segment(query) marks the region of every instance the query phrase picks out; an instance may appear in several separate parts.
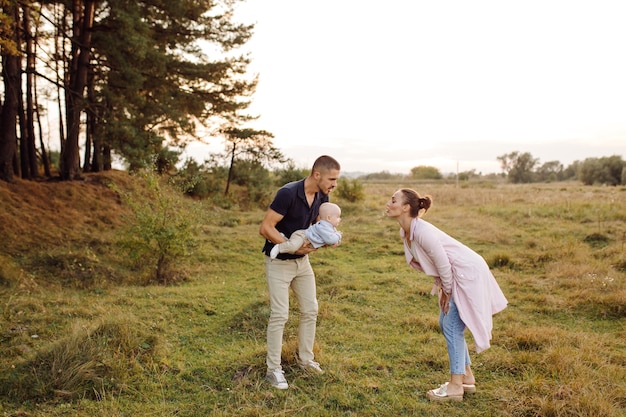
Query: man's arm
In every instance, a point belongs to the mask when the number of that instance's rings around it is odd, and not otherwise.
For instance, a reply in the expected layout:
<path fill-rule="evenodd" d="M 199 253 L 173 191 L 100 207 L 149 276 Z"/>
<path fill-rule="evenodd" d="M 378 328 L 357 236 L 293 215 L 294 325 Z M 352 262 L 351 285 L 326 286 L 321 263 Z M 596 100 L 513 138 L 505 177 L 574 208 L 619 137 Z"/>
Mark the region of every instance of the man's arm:
<path fill-rule="evenodd" d="M 281 243 L 287 240 L 276 228 L 276 224 L 281 221 L 284 216 L 278 213 L 271 208 L 267 210 L 267 211 L 263 220 L 262 220 L 259 232 L 264 238 L 275 244 Z"/>
<path fill-rule="evenodd" d="M 275 244 L 281 243 L 287 240 L 276 228 L 276 224 L 281 221 L 284 216 L 270 208 L 267 211 L 263 220 L 262 220 L 259 232 L 264 238 Z M 306 241 L 301 248 L 297 250 L 294 254 L 305 255 L 316 250 L 316 249 L 311 246 L 310 242 Z"/>

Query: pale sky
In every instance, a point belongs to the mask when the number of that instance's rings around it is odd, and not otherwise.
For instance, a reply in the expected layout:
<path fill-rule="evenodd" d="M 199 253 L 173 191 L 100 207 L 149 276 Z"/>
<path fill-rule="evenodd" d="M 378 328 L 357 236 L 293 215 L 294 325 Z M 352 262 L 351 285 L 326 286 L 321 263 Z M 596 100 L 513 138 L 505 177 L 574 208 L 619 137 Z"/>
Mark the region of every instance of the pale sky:
<path fill-rule="evenodd" d="M 252 56 L 251 73 L 259 75 L 259 84 L 249 112 L 261 117 L 249 126 L 274 133 L 274 144 L 301 167 L 309 168 L 316 156 L 327 153 L 338 159 L 344 172 L 377 172 L 408 173 L 413 166 L 431 165 L 445 173 L 459 171 L 500 172 L 497 156 L 515 151 L 529 152 L 542 163 L 557 160 L 565 165 L 590 157 L 619 155 L 626 160 L 626 0 L 491 0 L 389 0 L 385 1 L 361 0 L 249 0 L 237 7 L 240 21 L 257 25 L 247 48 Z"/>

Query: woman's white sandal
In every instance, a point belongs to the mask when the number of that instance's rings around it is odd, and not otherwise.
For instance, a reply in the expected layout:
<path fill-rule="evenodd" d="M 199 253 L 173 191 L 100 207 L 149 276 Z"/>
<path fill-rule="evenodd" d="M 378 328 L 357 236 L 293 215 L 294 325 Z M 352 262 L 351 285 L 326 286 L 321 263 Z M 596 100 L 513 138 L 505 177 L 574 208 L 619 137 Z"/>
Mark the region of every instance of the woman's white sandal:
<path fill-rule="evenodd" d="M 462 385 L 465 393 L 471 394 L 476 393 L 477 389 L 475 384 L 467 384 L 463 383 Z M 449 383 L 450 382 L 446 382 L 445 385 L 448 385 Z"/>
<path fill-rule="evenodd" d="M 463 394 L 457 395 L 448 395 L 447 391 L 448 383 L 444 383 L 439 388 L 431 390 L 427 392 L 427 398 L 432 401 L 463 401 Z"/>
<path fill-rule="evenodd" d="M 464 393 L 468 393 L 471 394 L 476 393 L 477 389 L 475 384 L 462 384 L 464 391 Z"/>

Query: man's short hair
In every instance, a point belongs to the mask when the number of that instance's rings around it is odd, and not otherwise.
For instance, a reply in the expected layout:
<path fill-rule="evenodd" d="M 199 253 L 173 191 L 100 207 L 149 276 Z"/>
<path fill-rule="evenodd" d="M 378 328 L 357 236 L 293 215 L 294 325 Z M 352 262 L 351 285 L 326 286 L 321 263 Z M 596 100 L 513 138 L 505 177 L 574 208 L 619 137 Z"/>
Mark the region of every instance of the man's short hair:
<path fill-rule="evenodd" d="M 341 168 L 339 162 L 332 157 L 327 155 L 324 155 L 317 158 L 314 163 L 312 169 L 311 173 L 317 171 L 321 173 L 330 171 L 331 170 L 340 170 Z"/>

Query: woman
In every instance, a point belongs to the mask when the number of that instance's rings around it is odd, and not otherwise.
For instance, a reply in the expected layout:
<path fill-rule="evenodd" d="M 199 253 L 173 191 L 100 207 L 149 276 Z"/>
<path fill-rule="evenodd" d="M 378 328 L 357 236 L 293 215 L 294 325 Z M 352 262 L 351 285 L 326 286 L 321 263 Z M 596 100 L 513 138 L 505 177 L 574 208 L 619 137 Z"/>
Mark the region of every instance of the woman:
<path fill-rule="evenodd" d="M 470 393 L 476 391 L 475 380 L 464 335 L 464 331 L 467 326 L 475 339 L 477 354 L 490 346 L 492 323 L 492 315 L 505 309 L 507 301 L 484 259 L 472 250 L 424 220 L 420 217 L 431 207 L 432 201 L 430 196 L 420 197 L 416 191 L 409 189 L 400 189 L 394 193 L 386 208 L 388 217 L 396 219 L 401 227 L 400 234 L 404 241 L 404 247 L 407 263 L 412 267 L 434 277 L 433 295 L 436 289 L 439 295 L 440 318 L 439 323 L 445 338 L 450 362 L 450 380 L 438 388 L 428 391 L 427 396 L 432 401 L 461 401 L 465 392 Z"/>

